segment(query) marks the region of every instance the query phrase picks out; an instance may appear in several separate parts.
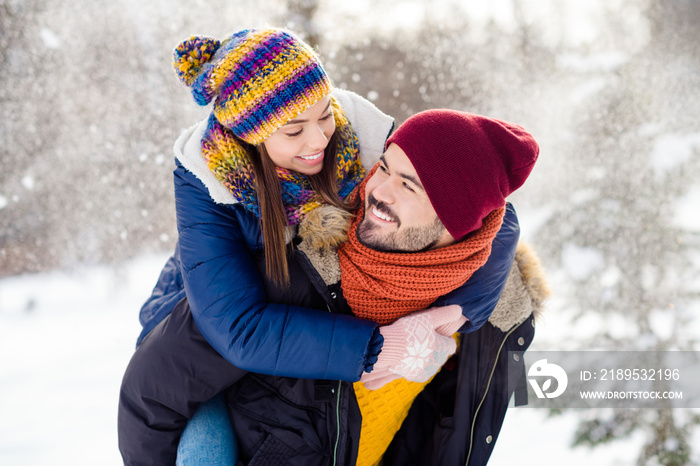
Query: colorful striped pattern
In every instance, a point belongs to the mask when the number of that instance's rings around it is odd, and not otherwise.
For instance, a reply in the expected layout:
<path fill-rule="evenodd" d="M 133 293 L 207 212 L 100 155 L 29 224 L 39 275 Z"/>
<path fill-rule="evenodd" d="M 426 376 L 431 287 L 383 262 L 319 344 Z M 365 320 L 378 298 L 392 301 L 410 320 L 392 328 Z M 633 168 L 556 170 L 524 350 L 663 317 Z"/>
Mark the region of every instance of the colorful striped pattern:
<path fill-rule="evenodd" d="M 276 29 L 239 31 L 221 43 L 213 39 L 202 37 L 192 37 L 178 46 L 174 53 L 174 67 L 182 82 L 191 87 L 194 98 L 202 106 L 214 100 L 213 113 L 220 123 L 241 139 L 251 144 L 260 144 L 284 124 L 306 110 L 331 92 L 331 83 L 313 49 L 287 31 Z"/>

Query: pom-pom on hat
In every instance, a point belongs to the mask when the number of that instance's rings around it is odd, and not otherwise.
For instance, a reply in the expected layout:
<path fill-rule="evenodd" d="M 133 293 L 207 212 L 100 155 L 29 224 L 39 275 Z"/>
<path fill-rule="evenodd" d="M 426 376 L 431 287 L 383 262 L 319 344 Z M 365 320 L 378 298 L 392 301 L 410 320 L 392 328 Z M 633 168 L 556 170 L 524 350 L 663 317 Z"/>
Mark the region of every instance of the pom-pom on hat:
<path fill-rule="evenodd" d="M 458 241 L 482 226 L 482 221 L 490 212 L 505 205 L 506 197 L 521 186 L 529 175 L 539 154 L 539 147 L 534 138 L 521 127 L 511 123 L 469 113 L 444 109 L 438 109 L 421 112 L 407 119 L 388 139 L 387 147 L 394 142 L 406 153 L 417 173 L 435 211 L 450 234 Z"/>
<path fill-rule="evenodd" d="M 295 118 L 331 92 L 331 82 L 313 49 L 288 31 L 277 29 L 250 29 L 237 32 L 222 42 L 211 38 L 194 36 L 180 44 L 174 51 L 174 68 L 181 81 L 192 90 L 195 101 L 200 105 L 207 105 L 213 100 L 213 113 L 219 122 L 243 140 L 251 144 L 261 143 L 288 121 Z"/>

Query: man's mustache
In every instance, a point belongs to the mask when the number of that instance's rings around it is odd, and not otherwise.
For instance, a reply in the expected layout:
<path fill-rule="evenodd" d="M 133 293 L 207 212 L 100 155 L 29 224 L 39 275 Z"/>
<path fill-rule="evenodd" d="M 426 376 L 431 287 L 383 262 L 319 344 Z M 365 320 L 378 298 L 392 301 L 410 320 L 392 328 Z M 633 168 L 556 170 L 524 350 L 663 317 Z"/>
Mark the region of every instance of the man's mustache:
<path fill-rule="evenodd" d="M 381 201 L 378 201 L 371 193 L 367 196 L 369 208 L 373 207 L 383 214 L 395 220 L 400 224 L 399 218 L 393 211 L 390 207 Z"/>

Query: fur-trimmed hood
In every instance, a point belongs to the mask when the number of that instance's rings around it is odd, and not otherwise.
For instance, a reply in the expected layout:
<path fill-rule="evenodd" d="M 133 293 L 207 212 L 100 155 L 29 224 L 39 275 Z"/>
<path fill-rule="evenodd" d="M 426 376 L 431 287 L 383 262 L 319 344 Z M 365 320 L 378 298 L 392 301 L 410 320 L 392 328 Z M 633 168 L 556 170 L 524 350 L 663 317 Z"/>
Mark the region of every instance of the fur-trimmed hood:
<path fill-rule="evenodd" d="M 490 323 L 504 332 L 525 321 L 532 314 L 536 321 L 543 311 L 545 303 L 551 293 L 539 257 L 531 246 L 519 241 L 512 267 L 504 289 L 497 305 L 489 319 Z"/>

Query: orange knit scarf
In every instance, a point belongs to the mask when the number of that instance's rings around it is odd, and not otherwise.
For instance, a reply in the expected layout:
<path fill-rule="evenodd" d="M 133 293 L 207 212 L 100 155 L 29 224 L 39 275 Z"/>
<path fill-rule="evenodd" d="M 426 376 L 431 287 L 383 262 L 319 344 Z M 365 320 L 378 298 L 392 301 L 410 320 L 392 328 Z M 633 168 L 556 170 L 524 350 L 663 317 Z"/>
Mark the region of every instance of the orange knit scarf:
<path fill-rule="evenodd" d="M 373 250 L 361 244 L 356 235 L 357 226 L 364 217 L 364 191 L 367 180 L 373 175 L 374 169 L 356 191 L 360 197 L 360 209 L 348 229 L 348 241 L 338 248 L 342 279 L 341 283 L 344 296 L 356 316 L 382 324 L 386 324 L 412 312 L 426 308 L 439 297 L 457 288 L 466 282 L 472 274 L 486 262 L 491 251 L 491 244 L 502 224 L 505 208 L 496 209 L 485 218 L 481 228 L 471 233 L 463 240 L 449 246 L 417 253 L 390 253 Z"/>

